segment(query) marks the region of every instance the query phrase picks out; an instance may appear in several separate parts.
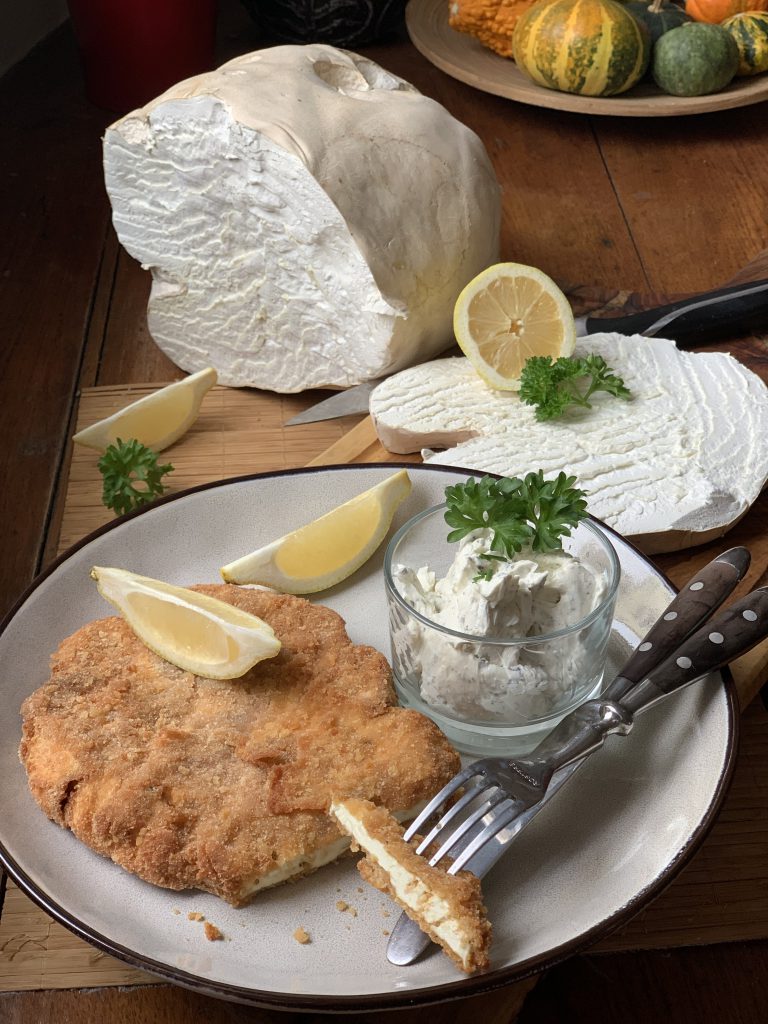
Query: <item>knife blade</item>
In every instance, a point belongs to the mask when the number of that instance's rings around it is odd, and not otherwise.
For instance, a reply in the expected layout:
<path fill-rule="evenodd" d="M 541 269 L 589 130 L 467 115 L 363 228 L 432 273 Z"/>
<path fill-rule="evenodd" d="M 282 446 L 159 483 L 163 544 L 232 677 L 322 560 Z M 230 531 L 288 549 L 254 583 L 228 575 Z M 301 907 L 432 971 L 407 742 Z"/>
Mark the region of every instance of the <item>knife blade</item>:
<path fill-rule="evenodd" d="M 617 676 L 600 696 L 602 700 L 620 702 L 645 678 L 674 652 L 684 640 L 691 637 L 718 609 L 747 573 L 751 561 L 748 549 L 737 547 L 723 552 L 701 569 L 679 592 L 650 629 Z M 522 810 L 495 836 L 469 857 L 464 866 L 479 878 L 484 877 L 506 851 L 509 845 L 599 747 L 559 768 L 553 775 L 542 797 Z M 387 948 L 387 959 L 397 966 L 405 966 L 413 962 L 431 943 L 430 938 L 406 914 L 401 914 L 392 931 Z M 451 851 L 451 858 L 457 862 L 471 842 L 470 837 Z"/>
<path fill-rule="evenodd" d="M 323 400 L 313 405 L 303 412 L 298 414 L 284 424 L 285 427 L 323 421 L 329 419 L 339 418 L 343 416 L 368 412 L 370 396 L 379 379 L 357 385 L 343 391 L 338 392 Z"/>
<path fill-rule="evenodd" d="M 611 318 L 584 316 L 575 319 L 577 338 L 596 333 L 611 332 L 670 338 L 683 348 L 715 341 L 730 333 L 747 332 L 768 323 L 768 279 L 755 282 L 725 287 L 647 310 Z M 381 380 L 376 379 L 334 394 L 287 421 L 284 426 L 300 425 L 368 412 L 370 395 L 373 389 Z"/>

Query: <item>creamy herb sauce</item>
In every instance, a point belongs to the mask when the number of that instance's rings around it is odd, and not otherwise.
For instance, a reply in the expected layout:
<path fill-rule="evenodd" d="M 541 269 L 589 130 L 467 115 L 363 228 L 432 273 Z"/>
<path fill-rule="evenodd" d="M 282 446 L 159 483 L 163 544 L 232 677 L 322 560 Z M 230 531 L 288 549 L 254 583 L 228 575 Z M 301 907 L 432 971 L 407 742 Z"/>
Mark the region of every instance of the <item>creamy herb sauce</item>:
<path fill-rule="evenodd" d="M 511 561 L 495 563 L 491 580 L 474 579 L 487 564 L 482 558 L 489 550 L 490 532 L 480 530 L 461 541 L 455 559 L 442 580 L 426 566 L 416 570 L 402 565 L 395 568 L 396 585 L 408 604 L 436 624 L 478 637 L 478 643 L 464 641 L 423 625 L 413 617 L 405 628 L 407 636 L 395 637 L 395 642 L 409 645 L 409 662 L 419 667 L 421 697 L 430 705 L 460 717 L 518 723 L 546 715 L 567 699 L 573 688 L 583 682 L 592 653 L 585 649 L 578 633 L 543 643 L 496 644 L 479 642 L 484 639 L 514 641 L 556 632 L 577 623 L 599 605 L 608 587 L 603 574 L 565 552 L 543 554 L 524 550 Z"/>

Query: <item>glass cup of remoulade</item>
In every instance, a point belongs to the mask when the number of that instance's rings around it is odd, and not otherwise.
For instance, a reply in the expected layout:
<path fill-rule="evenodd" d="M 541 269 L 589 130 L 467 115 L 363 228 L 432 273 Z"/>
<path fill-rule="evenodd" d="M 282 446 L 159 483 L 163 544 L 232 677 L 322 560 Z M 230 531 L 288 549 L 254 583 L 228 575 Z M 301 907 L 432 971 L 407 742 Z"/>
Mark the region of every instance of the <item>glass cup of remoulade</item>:
<path fill-rule="evenodd" d="M 448 542 L 443 504 L 412 517 L 393 537 L 386 551 L 384 567 L 394 679 L 401 703 L 430 716 L 459 750 L 472 755 L 517 755 L 527 753 L 574 707 L 600 692 L 603 682 L 620 573 L 619 560 L 606 531 L 594 520 L 583 520 L 562 542 L 562 552 L 541 554 L 524 549 L 510 561 L 485 558 L 491 536 L 483 530 L 458 543 Z"/>

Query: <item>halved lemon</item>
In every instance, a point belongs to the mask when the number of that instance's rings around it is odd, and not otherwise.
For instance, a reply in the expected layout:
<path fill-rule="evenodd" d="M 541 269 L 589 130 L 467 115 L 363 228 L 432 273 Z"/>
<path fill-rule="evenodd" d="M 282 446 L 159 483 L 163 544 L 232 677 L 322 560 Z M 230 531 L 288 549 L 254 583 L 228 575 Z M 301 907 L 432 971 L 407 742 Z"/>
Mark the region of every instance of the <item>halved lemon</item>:
<path fill-rule="evenodd" d="M 410 494 L 411 484 L 406 471 L 402 470 L 373 487 L 310 523 L 223 567 L 220 573 L 226 582 L 260 584 L 291 594 L 314 593 L 334 585 L 349 576 L 371 556 L 384 538 L 391 524 L 396 508 Z"/>
<path fill-rule="evenodd" d="M 143 643 L 161 657 L 180 668 L 201 676 L 217 679 L 228 679 L 240 677 L 258 662 L 276 656 L 282 646 L 271 627 L 261 619 L 227 603 L 183 587 L 176 586 L 118 568 L 95 567 L 90 571 L 101 595 L 119 611 Z"/>
<path fill-rule="evenodd" d="M 132 403 L 116 413 L 85 428 L 73 436 L 73 441 L 102 452 L 119 438 L 126 440 L 134 438 L 146 446 L 158 452 L 170 445 L 185 433 L 197 418 L 203 397 L 217 381 L 216 371 L 212 368 L 207 368 L 165 387 Z"/>
<path fill-rule="evenodd" d="M 457 342 L 478 374 L 493 388 L 505 390 L 518 390 L 520 375 L 527 359 L 533 356 L 550 356 L 554 359 L 571 355 L 575 347 L 576 333 L 573 312 L 564 294 L 548 276 L 536 268 L 514 263 L 501 263 L 490 267 L 475 277 L 460 293 L 454 309 L 454 331 Z"/>

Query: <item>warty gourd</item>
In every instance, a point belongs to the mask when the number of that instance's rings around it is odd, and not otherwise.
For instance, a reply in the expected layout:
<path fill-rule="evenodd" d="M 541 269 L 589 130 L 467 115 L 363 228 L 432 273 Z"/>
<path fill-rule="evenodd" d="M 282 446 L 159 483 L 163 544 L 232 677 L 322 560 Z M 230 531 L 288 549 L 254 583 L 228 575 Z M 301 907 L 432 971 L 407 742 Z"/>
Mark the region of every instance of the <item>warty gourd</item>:
<path fill-rule="evenodd" d="M 104 140 L 105 177 L 118 237 L 129 253 L 153 272 L 147 326 L 158 346 L 187 372 L 213 365 L 222 384 L 294 392 L 313 387 L 345 387 L 376 378 L 433 356 L 452 343 L 451 317 L 456 296 L 471 278 L 498 258 L 500 190 L 481 139 L 438 104 L 368 59 L 324 44 L 276 47 L 241 56 L 215 71 L 183 82 L 109 127 Z"/>

